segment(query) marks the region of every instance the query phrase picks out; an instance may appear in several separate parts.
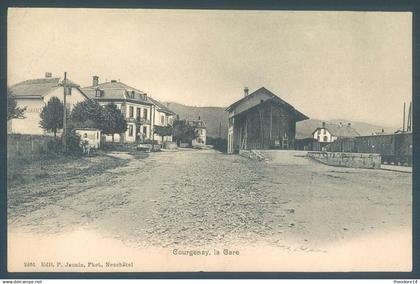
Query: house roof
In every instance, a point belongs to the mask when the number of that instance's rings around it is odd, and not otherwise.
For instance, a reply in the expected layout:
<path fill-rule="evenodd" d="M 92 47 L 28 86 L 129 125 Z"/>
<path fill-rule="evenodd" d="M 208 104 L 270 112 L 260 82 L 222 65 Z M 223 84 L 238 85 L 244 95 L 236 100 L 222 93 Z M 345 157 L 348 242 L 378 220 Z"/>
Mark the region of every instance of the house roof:
<path fill-rule="evenodd" d="M 51 91 L 63 85 L 63 81 L 56 77 L 54 78 L 47 78 L 27 80 L 16 84 L 10 87 L 10 90 L 15 97 L 21 98 L 25 97 L 26 98 L 41 98 L 48 94 Z M 67 85 L 77 88 L 80 90 L 78 85 L 71 81 L 67 79 Z"/>
<path fill-rule="evenodd" d="M 171 115 L 175 115 L 175 112 L 174 112 L 162 103 L 150 97 L 149 98 L 152 102 L 153 103 L 158 107 L 160 111 Z"/>
<path fill-rule="evenodd" d="M 196 128 L 206 128 L 206 125 L 204 121 L 202 120 L 187 120 L 187 123 L 192 126 Z"/>
<path fill-rule="evenodd" d="M 314 130 L 312 134 L 313 134 L 319 129 L 327 129 L 332 135 L 340 138 L 351 137 L 360 136 L 360 134 L 353 128 L 350 125 L 346 124 L 324 124 L 326 125 L 322 127 L 318 127 Z"/>
<path fill-rule="evenodd" d="M 269 95 L 270 98 L 264 101 L 266 102 L 270 100 L 275 103 L 282 105 L 285 105 L 290 109 L 296 114 L 297 121 L 305 120 L 309 118 L 305 115 L 297 110 L 291 105 L 270 91 L 264 87 L 261 87 L 255 91 L 230 105 L 226 110 L 226 111 L 230 111 L 239 105 L 252 98 L 261 94 L 264 94 Z M 240 112 L 244 112 L 258 105 L 252 105 L 247 108 Z"/>
<path fill-rule="evenodd" d="M 81 88 L 91 99 L 100 100 L 122 100 L 120 101 L 128 100 L 140 103 L 147 104 L 152 104 L 151 100 L 146 95 L 146 93 L 137 89 L 120 82 L 113 81 L 109 82 L 102 83 L 97 86 L 92 86 Z M 96 89 L 100 89 L 104 91 L 104 95 L 100 97 L 96 97 Z M 126 91 L 134 91 L 135 93 L 134 98 L 127 96 Z"/>

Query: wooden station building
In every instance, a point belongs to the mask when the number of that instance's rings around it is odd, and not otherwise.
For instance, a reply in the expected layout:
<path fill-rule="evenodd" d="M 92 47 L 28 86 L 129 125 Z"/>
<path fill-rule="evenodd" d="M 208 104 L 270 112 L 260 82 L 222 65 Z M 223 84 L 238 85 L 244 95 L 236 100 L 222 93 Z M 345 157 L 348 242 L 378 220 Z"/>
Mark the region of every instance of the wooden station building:
<path fill-rule="evenodd" d="M 244 97 L 231 105 L 227 109 L 229 121 L 228 128 L 228 153 L 236 153 L 240 150 L 259 149 L 294 149 L 295 144 L 296 122 L 308 119 L 308 117 L 297 110 L 292 106 L 267 89 L 263 87 L 248 95 L 248 88 L 244 88 Z"/>

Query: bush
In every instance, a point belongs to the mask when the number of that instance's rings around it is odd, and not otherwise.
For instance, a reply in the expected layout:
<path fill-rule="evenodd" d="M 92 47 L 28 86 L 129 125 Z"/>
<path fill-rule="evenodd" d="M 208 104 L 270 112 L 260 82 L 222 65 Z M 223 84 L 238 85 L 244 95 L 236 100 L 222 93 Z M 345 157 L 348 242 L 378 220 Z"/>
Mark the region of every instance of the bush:
<path fill-rule="evenodd" d="M 71 154 L 80 154 L 82 153 L 82 149 L 80 146 L 80 136 L 76 134 L 77 133 L 73 130 L 72 130 L 67 133 L 66 138 L 67 148 L 67 152 Z"/>

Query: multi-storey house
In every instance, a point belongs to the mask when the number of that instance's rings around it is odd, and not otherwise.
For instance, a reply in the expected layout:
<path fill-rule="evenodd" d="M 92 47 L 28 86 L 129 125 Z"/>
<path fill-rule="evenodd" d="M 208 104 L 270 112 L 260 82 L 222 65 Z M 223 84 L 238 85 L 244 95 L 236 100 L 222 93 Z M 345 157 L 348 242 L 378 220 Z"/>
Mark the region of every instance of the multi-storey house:
<path fill-rule="evenodd" d="M 92 86 L 86 87 L 82 89 L 90 98 L 96 100 L 100 105 L 104 105 L 113 103 L 119 108 L 127 121 L 127 129 L 125 133 L 113 135 L 116 142 L 125 142 L 129 143 L 140 142 L 152 138 L 153 132 L 153 125 L 151 121 L 153 104 L 151 100 L 146 93 L 116 80 L 99 84 L 99 76 L 93 76 Z M 111 141 L 112 137 L 110 135 L 106 136 L 106 141 Z"/>

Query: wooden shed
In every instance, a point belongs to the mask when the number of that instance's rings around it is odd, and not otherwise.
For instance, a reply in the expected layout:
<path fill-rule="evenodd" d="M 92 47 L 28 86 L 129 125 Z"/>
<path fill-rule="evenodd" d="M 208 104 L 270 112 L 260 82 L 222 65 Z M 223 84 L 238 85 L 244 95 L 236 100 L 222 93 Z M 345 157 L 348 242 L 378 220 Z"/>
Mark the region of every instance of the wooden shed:
<path fill-rule="evenodd" d="M 298 111 L 292 106 L 267 89 L 263 87 L 248 95 L 248 89 L 245 87 L 244 97 L 231 105 L 225 110 L 229 112 L 228 137 L 228 153 L 236 153 L 240 150 L 259 149 L 295 149 L 295 144 L 296 122 L 308 119 L 308 117 Z"/>

